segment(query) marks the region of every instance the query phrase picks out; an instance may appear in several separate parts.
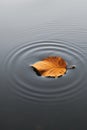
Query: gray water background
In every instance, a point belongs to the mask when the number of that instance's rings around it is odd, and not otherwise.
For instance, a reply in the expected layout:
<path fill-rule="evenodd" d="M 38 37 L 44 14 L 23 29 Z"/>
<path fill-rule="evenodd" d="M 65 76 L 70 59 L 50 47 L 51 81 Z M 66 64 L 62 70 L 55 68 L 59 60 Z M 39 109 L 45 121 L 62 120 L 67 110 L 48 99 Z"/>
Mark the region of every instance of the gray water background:
<path fill-rule="evenodd" d="M 0 130 L 87 130 L 87 68 L 87 8 L 87 0 L 38 0 L 17 0 L 13 1 L 9 0 L 0 1 Z M 74 63 L 77 69 L 68 71 L 64 76 L 58 79 L 49 79 L 37 76 L 36 74 L 29 65 L 49 55 L 60 55 L 66 60 L 69 65 Z"/>

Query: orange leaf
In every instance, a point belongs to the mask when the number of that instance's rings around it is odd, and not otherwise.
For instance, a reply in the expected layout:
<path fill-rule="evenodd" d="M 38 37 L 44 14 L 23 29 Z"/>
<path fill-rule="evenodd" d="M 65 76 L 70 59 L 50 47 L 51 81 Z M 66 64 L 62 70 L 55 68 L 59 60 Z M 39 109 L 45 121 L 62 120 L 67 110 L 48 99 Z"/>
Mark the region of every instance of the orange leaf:
<path fill-rule="evenodd" d="M 41 61 L 39 61 L 37 62 L 32 65 L 31 66 L 36 69 L 41 76 L 50 77 L 57 77 L 61 76 L 65 74 L 67 70 L 67 66 L 66 61 L 62 58 L 58 56 L 51 56 L 49 57 L 48 57 L 44 59 Z"/>

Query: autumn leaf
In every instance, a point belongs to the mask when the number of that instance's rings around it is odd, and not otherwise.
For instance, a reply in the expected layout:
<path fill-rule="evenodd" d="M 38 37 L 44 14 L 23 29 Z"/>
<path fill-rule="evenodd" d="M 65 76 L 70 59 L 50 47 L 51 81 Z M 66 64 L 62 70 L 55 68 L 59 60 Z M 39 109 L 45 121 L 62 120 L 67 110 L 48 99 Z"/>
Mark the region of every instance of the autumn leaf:
<path fill-rule="evenodd" d="M 62 76 L 66 73 L 67 69 L 67 63 L 66 62 L 62 57 L 58 56 L 51 56 L 49 57 L 48 57 L 44 59 L 41 61 L 39 61 L 35 63 L 32 65 L 31 65 L 34 69 L 38 71 L 38 72 L 41 76 L 50 77 L 58 77 Z"/>

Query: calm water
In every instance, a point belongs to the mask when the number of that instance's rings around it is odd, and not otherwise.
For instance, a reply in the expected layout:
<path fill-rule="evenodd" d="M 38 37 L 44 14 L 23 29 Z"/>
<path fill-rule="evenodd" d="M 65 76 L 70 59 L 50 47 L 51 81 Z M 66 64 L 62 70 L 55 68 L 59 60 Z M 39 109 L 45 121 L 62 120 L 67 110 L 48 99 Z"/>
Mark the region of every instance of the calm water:
<path fill-rule="evenodd" d="M 0 61 L 0 130 L 87 130 L 87 68 L 87 4 L 86 0 L 65 0 L 67 1 L 61 0 L 14 0 L 16 1 L 6 0 L 8 1 L 2 0 L 4 1 L 0 1 Z M 32 64 L 48 56 L 61 56 L 66 60 L 68 65 L 76 65 L 76 69 L 72 70 L 68 70 L 66 74 L 60 78 L 45 78 L 37 75 L 30 66 Z"/>

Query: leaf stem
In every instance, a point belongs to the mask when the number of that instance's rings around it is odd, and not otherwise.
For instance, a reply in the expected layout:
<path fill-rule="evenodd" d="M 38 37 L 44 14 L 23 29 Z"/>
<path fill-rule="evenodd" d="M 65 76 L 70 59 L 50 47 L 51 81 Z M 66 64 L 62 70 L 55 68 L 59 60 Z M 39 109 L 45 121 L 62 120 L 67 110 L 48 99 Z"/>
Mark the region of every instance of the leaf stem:
<path fill-rule="evenodd" d="M 77 67 L 74 65 L 70 65 L 70 66 L 66 68 L 68 69 L 75 69 Z"/>

